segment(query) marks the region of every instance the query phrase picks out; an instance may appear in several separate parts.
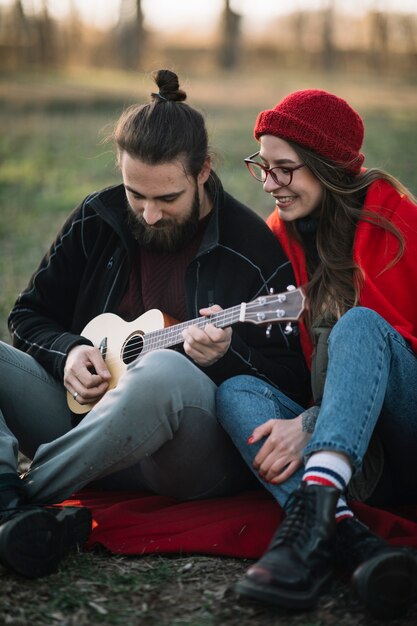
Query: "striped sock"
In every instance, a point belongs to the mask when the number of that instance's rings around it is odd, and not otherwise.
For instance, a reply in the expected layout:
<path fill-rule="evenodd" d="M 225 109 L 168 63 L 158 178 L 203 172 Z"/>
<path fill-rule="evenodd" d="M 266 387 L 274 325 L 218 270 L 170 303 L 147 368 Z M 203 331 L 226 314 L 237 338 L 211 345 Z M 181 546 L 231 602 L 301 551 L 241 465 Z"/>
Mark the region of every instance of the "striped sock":
<path fill-rule="evenodd" d="M 338 500 L 336 507 L 335 517 L 337 523 L 349 517 L 354 517 L 354 514 L 347 504 L 346 500 L 342 495 Z"/>
<path fill-rule="evenodd" d="M 339 455 L 331 452 L 321 452 L 311 455 L 307 461 L 303 477 L 303 481 L 308 483 L 334 487 L 344 492 L 352 474 L 352 470 L 349 462 Z M 337 523 L 348 517 L 353 517 L 354 515 L 343 496 L 341 496 L 337 503 L 335 515 Z"/>

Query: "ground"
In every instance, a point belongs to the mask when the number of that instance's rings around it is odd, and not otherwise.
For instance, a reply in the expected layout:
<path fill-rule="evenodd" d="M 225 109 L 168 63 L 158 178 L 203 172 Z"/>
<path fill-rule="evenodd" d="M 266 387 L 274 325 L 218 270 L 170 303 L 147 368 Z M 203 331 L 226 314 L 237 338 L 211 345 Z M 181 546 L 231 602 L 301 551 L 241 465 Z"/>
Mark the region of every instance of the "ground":
<path fill-rule="evenodd" d="M 164 557 L 160 556 L 130 557 L 112 555 L 102 550 L 68 556 L 61 565 L 58 572 L 44 579 L 25 580 L 7 572 L 0 572 L 1 582 L 0 613 L 3 617 L 2 624 L 17 626 L 31 625 L 88 626 L 99 624 L 110 624 L 128 626 L 374 626 L 388 623 L 369 617 L 351 593 L 347 585 L 338 580 L 333 580 L 315 609 L 305 612 L 292 612 L 268 607 L 240 599 L 233 593 L 232 584 L 248 568 L 249 560 L 199 556 Z M 409 626 L 417 623 L 417 606 L 414 606 L 407 617 L 390 621 L 391 626 Z"/>

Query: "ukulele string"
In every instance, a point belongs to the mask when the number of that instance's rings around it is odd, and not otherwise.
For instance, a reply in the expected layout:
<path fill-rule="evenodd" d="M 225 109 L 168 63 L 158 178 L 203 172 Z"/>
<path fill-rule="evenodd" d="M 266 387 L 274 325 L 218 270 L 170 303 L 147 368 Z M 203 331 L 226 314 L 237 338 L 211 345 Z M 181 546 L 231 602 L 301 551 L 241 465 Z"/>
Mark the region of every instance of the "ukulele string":
<path fill-rule="evenodd" d="M 262 296 L 248 303 L 243 303 L 234 307 L 213 314 L 207 317 L 202 317 L 187 321 L 173 326 L 155 330 L 148 333 L 140 334 L 139 330 L 137 335 L 140 339 L 141 349 L 138 354 L 137 347 L 129 348 L 122 352 L 125 359 L 130 355 L 136 355 L 134 359 L 145 354 L 158 347 L 168 347 L 179 344 L 183 342 L 182 334 L 182 330 L 193 325 L 202 328 L 207 324 L 212 323 L 215 325 L 220 322 L 219 327 L 223 328 L 240 321 L 240 317 L 243 305 L 245 305 L 244 314 L 244 321 L 251 321 L 248 314 L 251 309 L 259 309 L 261 306 L 261 310 L 264 314 L 266 309 L 262 309 L 268 301 L 269 305 L 276 303 L 283 305 L 282 295 L 293 297 L 297 293 L 302 293 L 300 289 L 282 294 L 277 294 L 266 296 Z M 302 302 L 301 307 L 295 303 L 297 307 L 296 311 L 291 315 L 287 312 L 286 317 L 276 316 L 277 311 L 273 311 L 276 321 L 280 321 L 297 320 L 304 307 Z M 122 360 L 120 357 L 110 357 L 105 360 L 107 364 L 118 363 Z M 258 318 L 258 323 L 263 323 L 262 319 Z M 271 316 L 271 311 L 269 308 L 269 316 Z M 133 339 L 134 335 L 132 332 L 131 336 Z M 265 324 L 269 321 L 265 319 Z M 288 308 L 288 300 L 286 305 Z M 164 336 L 167 337 L 164 341 Z"/>
<path fill-rule="evenodd" d="M 183 342 L 182 333 L 184 329 L 194 325 L 201 328 L 210 323 L 217 323 L 224 324 L 224 327 L 232 324 L 237 321 L 236 316 L 237 311 L 240 311 L 241 305 L 223 312 L 221 311 L 208 317 L 201 317 L 170 327 L 159 329 L 142 334 L 138 332 L 137 336 L 139 340 L 136 346 L 130 347 L 123 350 L 123 360 L 136 354 L 138 356 L 143 355 L 155 349 L 177 345 Z M 110 365 L 114 363 L 120 362 L 120 357 L 110 357 L 104 361 Z M 134 332 L 131 340 L 135 339 Z M 139 352 L 137 348 L 141 348 Z"/>
<path fill-rule="evenodd" d="M 135 358 L 142 356 L 158 348 L 168 347 L 181 344 L 183 342 L 182 331 L 191 326 L 196 326 L 202 329 L 206 324 L 213 323 L 219 323 L 219 326 L 223 328 L 233 324 L 239 320 L 242 304 L 241 304 L 213 314 L 211 316 L 195 318 L 173 326 L 155 330 L 142 334 L 138 331 L 137 336 L 139 340 L 133 347 L 127 347 L 123 352 L 123 356 L 122 360 L 130 357 L 136 355 Z M 245 317 L 247 322 L 248 314 L 252 308 L 260 310 L 258 308 L 264 305 L 258 299 L 246 304 L 245 311 Z M 282 304 L 280 298 L 280 294 L 265 296 L 260 296 L 270 305 L 276 302 Z M 110 357 L 104 361 L 109 365 L 120 362 L 121 358 L 120 357 Z M 287 321 L 291 317 L 286 317 L 276 321 Z M 133 340 L 135 337 L 134 333 L 130 334 Z"/>

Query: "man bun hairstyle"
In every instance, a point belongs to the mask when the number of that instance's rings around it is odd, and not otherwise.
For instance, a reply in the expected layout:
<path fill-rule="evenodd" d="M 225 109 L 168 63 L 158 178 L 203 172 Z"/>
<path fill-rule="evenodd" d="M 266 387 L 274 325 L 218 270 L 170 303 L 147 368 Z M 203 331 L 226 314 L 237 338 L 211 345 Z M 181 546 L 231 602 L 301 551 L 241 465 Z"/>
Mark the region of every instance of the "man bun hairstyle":
<path fill-rule="evenodd" d="M 180 89 L 177 75 L 173 72 L 169 70 L 158 70 L 152 74 L 153 77 L 159 89 L 157 93 L 151 93 L 151 96 L 154 102 L 162 102 L 167 101 L 182 102 L 186 100 L 187 96 L 186 92 Z"/>
<path fill-rule="evenodd" d="M 113 137 L 117 147 L 118 153 L 125 151 L 134 158 L 137 158 L 149 164 L 156 164 L 167 163 L 179 158 L 183 158 L 188 174 L 195 178 L 198 176 L 208 155 L 208 135 L 203 115 L 196 109 L 185 103 L 187 96 L 186 92 L 180 89 L 177 75 L 172 71 L 165 69 L 161 69 L 151 74 L 159 90 L 151 93 L 151 101 L 146 104 L 134 104 L 124 111 L 115 126 Z"/>

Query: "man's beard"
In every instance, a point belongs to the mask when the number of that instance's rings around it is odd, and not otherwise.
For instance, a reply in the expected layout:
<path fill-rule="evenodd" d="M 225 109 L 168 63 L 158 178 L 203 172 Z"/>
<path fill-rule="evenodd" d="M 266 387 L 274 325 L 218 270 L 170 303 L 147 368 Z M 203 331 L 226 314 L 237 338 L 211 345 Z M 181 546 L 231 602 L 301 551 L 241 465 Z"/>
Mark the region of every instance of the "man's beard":
<path fill-rule="evenodd" d="M 141 215 L 136 215 L 130 206 L 128 212 L 128 226 L 134 238 L 141 247 L 147 250 L 155 252 L 176 252 L 184 248 L 193 238 L 198 230 L 200 215 L 200 203 L 198 190 L 196 189 L 189 215 L 183 222 L 178 223 L 170 219 L 162 219 L 152 226 L 148 225 Z"/>

